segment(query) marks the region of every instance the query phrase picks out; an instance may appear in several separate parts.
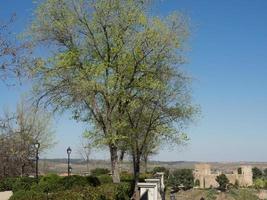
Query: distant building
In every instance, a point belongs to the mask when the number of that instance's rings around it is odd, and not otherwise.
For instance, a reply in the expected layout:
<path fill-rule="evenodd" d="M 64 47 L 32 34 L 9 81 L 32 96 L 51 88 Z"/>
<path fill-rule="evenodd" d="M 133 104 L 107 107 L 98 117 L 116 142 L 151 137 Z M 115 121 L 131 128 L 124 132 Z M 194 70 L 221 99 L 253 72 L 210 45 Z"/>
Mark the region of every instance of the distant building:
<path fill-rule="evenodd" d="M 200 188 L 215 188 L 219 186 L 215 178 L 223 172 L 217 171 L 212 172 L 211 170 L 211 166 L 208 164 L 196 164 L 195 167 L 194 173 L 195 183 L 198 183 Z M 237 169 L 230 173 L 224 173 L 227 177 L 228 178 L 230 183 L 233 184 L 237 184 L 242 187 L 247 187 L 253 185 L 253 180 L 252 167 L 250 166 L 241 166 L 241 167 Z"/>

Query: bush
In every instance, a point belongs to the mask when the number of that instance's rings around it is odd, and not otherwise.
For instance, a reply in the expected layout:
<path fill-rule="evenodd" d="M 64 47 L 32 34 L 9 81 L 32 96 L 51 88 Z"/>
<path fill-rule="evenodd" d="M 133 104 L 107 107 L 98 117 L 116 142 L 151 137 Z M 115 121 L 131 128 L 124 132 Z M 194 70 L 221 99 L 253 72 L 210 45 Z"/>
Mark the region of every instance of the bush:
<path fill-rule="evenodd" d="M 130 200 L 130 198 L 132 195 L 134 187 L 132 186 L 135 186 L 130 184 L 130 183 L 121 183 L 117 185 L 116 192 L 116 200 Z"/>
<path fill-rule="evenodd" d="M 146 179 L 154 177 L 153 176 L 153 174 L 145 173 L 141 173 L 139 177 L 139 181 L 142 182 L 146 181 L 144 180 Z"/>
<path fill-rule="evenodd" d="M 112 177 L 109 175 L 101 175 L 97 177 L 99 180 L 101 184 L 113 183 L 112 182 Z"/>
<path fill-rule="evenodd" d="M 87 185 L 88 185 L 87 178 L 82 176 L 74 175 L 70 176 L 67 176 L 62 178 L 59 183 L 63 186 L 64 189 L 69 190 L 67 189 L 71 189 L 75 186 L 76 187 L 83 187 Z"/>
<path fill-rule="evenodd" d="M 94 187 L 102 185 L 101 184 L 101 183 L 97 177 L 91 176 L 87 176 L 86 179 L 88 185 L 90 186 L 94 186 Z"/>
<path fill-rule="evenodd" d="M 217 181 L 219 185 L 218 189 L 222 191 L 225 191 L 227 188 L 229 184 L 229 180 L 226 176 L 225 174 L 222 174 L 216 177 L 216 181 Z"/>
<path fill-rule="evenodd" d="M 56 193 L 53 193 L 53 194 L 49 196 L 51 197 L 48 199 L 55 200 L 84 200 L 84 194 L 79 191 L 68 190 L 64 191 L 60 191 Z M 96 200 L 98 199 L 89 198 L 88 199 L 92 200 Z"/>
<path fill-rule="evenodd" d="M 106 184 L 96 187 L 90 187 L 92 186 L 84 187 L 78 187 L 68 191 L 64 191 L 58 192 L 52 195 L 51 198 L 53 200 L 79 200 L 82 196 L 83 198 L 81 199 L 96 200 L 129 200 L 132 193 L 131 190 L 131 185 L 128 183 L 122 183 L 118 184 L 108 183 L 110 184 Z"/>
<path fill-rule="evenodd" d="M 46 194 L 34 191 L 27 191 L 22 190 L 15 192 L 11 197 L 9 200 L 45 200 L 47 199 L 47 195 Z"/>
<path fill-rule="evenodd" d="M 120 175 L 121 182 L 132 182 L 133 180 L 133 174 L 132 174 L 128 172 L 124 171 L 125 172 L 121 172 Z"/>
<path fill-rule="evenodd" d="M 39 190 L 46 193 L 51 192 L 58 191 L 63 188 L 63 187 L 60 182 L 62 178 L 59 176 L 55 174 L 49 174 L 47 175 L 42 177 L 40 180 L 38 185 L 35 185 L 31 188 L 34 190 Z"/>
<path fill-rule="evenodd" d="M 28 191 L 26 190 L 30 190 L 33 185 L 36 184 L 36 180 L 35 178 L 27 177 L 19 177 L 21 178 L 17 178 L 13 185 L 12 190 L 14 192 L 21 190 Z"/>
<path fill-rule="evenodd" d="M 110 170 L 105 168 L 98 168 L 91 170 L 91 176 L 94 176 L 107 175 L 109 174 Z"/>
<path fill-rule="evenodd" d="M 12 190 L 13 186 L 17 179 L 18 178 L 6 178 L 0 181 L 0 191 L 7 191 Z"/>
<path fill-rule="evenodd" d="M 265 186 L 265 181 L 262 179 L 259 178 L 255 180 L 254 183 L 254 187 L 257 189 L 263 189 Z"/>
<path fill-rule="evenodd" d="M 185 191 L 186 190 L 193 188 L 194 184 L 194 178 L 193 173 L 191 169 L 176 169 L 170 174 L 168 182 L 169 186 L 171 186 L 173 189 L 178 190 L 179 188 L 179 186 L 183 186 Z"/>
<path fill-rule="evenodd" d="M 153 174 L 156 174 L 158 172 L 164 172 L 164 175 L 167 179 L 169 176 L 169 169 L 166 169 L 168 168 L 157 166 L 159 167 L 154 167 L 152 171 Z"/>
<path fill-rule="evenodd" d="M 261 177 L 263 177 L 263 173 L 262 172 L 259 168 L 255 167 L 253 167 L 252 170 L 253 175 L 253 179 L 263 178 Z"/>

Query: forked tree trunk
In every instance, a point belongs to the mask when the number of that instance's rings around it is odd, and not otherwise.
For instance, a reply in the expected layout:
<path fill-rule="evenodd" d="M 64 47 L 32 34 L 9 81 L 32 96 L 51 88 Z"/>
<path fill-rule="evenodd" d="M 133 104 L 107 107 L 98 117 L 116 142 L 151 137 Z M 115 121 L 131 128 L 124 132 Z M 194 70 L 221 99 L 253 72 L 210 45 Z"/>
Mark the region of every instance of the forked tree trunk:
<path fill-rule="evenodd" d="M 108 147 L 110 148 L 111 164 L 111 168 L 113 183 L 120 183 L 119 165 L 118 160 L 118 151 L 116 146 L 112 144 Z"/>

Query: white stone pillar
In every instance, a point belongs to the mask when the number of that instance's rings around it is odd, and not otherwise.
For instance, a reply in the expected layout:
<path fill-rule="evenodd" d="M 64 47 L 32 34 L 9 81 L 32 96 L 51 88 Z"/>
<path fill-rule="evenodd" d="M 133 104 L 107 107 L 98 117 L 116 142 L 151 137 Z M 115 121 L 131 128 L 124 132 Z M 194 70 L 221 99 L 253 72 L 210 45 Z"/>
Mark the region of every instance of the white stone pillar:
<path fill-rule="evenodd" d="M 140 193 L 140 199 L 147 191 L 148 195 L 148 200 L 158 200 L 158 188 L 157 183 L 138 183 L 138 185 L 137 185 L 139 189 Z"/>

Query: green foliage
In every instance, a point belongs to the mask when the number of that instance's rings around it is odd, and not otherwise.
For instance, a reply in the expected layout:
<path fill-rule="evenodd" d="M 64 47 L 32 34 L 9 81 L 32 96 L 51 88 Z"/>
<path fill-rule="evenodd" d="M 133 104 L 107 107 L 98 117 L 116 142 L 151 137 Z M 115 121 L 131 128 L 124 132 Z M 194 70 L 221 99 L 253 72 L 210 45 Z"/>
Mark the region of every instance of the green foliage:
<path fill-rule="evenodd" d="M 98 187 L 78 187 L 71 190 L 62 191 L 52 194 L 50 198 L 53 200 L 82 200 L 86 199 L 91 200 L 129 200 L 132 193 L 131 192 L 131 188 L 129 184 L 125 183 L 121 184 L 105 184 Z"/>
<path fill-rule="evenodd" d="M 258 178 L 254 180 L 254 187 L 257 189 L 261 189 L 265 188 L 266 184 L 266 181 L 264 179 Z"/>
<path fill-rule="evenodd" d="M 252 170 L 253 175 L 253 179 L 255 179 L 262 178 L 263 174 L 261 170 L 259 168 L 255 167 L 253 167 Z"/>
<path fill-rule="evenodd" d="M 179 186 L 183 186 L 185 190 L 187 190 L 193 188 L 194 184 L 194 178 L 193 173 L 191 169 L 177 169 L 170 173 L 170 175 L 168 181 L 168 185 L 174 189 L 177 190 L 179 189 Z"/>
<path fill-rule="evenodd" d="M 216 190 L 212 189 L 209 189 L 206 193 L 206 200 L 216 200 L 217 199 L 217 195 Z"/>
<path fill-rule="evenodd" d="M 101 175 L 97 176 L 97 177 L 99 180 L 101 184 L 113 183 L 112 182 L 112 177 L 110 175 L 106 175 L 105 174 Z"/>
<path fill-rule="evenodd" d="M 38 102 L 42 102 L 59 110 L 71 109 L 74 119 L 85 121 L 93 125 L 87 134 L 97 145 L 106 145 L 111 148 L 112 158 L 116 158 L 115 154 L 121 143 L 132 151 L 138 154 L 137 159 L 141 158 L 144 153 L 149 152 L 147 146 L 150 140 L 159 145 L 164 142 L 182 144 L 188 140 L 182 130 L 192 119 L 197 110 L 191 103 L 189 86 L 190 80 L 178 66 L 184 62 L 181 54 L 183 45 L 188 36 L 188 28 L 187 21 L 182 14 L 173 14 L 165 18 L 155 17 L 149 14 L 146 5 L 143 1 L 129 0 L 116 0 L 111 3 L 105 0 L 89 1 L 55 0 L 44 0 L 40 5 L 35 13 L 31 29 L 31 39 L 36 47 L 44 47 L 51 51 L 50 57 L 44 56 L 33 63 L 32 74 L 35 80 L 34 95 Z M 134 164 L 139 164 L 141 160 L 134 160 Z M 111 171 L 118 172 L 118 168 Z"/>
<path fill-rule="evenodd" d="M 60 184 L 67 190 L 72 188 L 75 187 L 83 187 L 87 185 L 88 183 L 86 177 L 75 175 L 71 175 L 73 176 L 68 176 L 64 177 L 60 180 Z"/>
<path fill-rule="evenodd" d="M 130 200 L 131 195 L 133 192 L 133 186 L 131 184 L 127 183 L 121 183 L 117 185 L 116 192 L 116 200 Z"/>
<path fill-rule="evenodd" d="M 93 176 L 106 175 L 108 175 L 110 172 L 110 170 L 105 168 L 96 168 L 90 171 L 92 172 L 90 173 L 92 177 Z"/>
<path fill-rule="evenodd" d="M 125 172 L 121 172 L 120 175 L 121 181 L 124 182 L 133 182 L 133 178 L 134 180 L 133 176 L 134 175 L 126 171 Z"/>
<path fill-rule="evenodd" d="M 58 191 L 62 189 L 63 189 L 62 183 L 61 185 L 60 183 L 62 178 L 55 174 L 49 174 L 42 177 L 41 178 L 38 184 L 39 185 L 34 185 L 33 190 L 41 190 L 41 191 L 46 193 L 51 192 Z"/>
<path fill-rule="evenodd" d="M 147 173 L 140 173 L 139 177 L 139 181 L 142 182 L 146 181 L 144 180 L 147 179 L 154 177 L 153 176 L 153 174 Z"/>
<path fill-rule="evenodd" d="M 13 188 L 12 186 L 12 191 L 15 192 L 20 190 L 24 190 L 25 191 L 30 190 L 33 185 L 36 184 L 36 180 L 35 178 L 27 177 L 20 177 L 19 179 L 18 177 L 14 183 Z"/>
<path fill-rule="evenodd" d="M 227 188 L 229 184 L 229 180 L 226 176 L 225 174 L 222 174 L 218 176 L 217 175 L 216 180 L 219 185 L 218 189 L 222 191 L 226 191 Z"/>
<path fill-rule="evenodd" d="M 60 191 L 56 193 L 51 194 L 50 197 L 51 200 L 84 200 L 85 198 L 84 194 L 79 191 L 67 190 L 63 191 Z M 87 199 L 97 200 L 99 199 L 93 197 L 94 194 L 91 195 L 87 197 L 90 197 Z M 92 192 L 95 190 L 93 190 L 93 189 L 89 191 Z M 87 189 L 89 190 L 89 188 Z"/>
<path fill-rule="evenodd" d="M 86 179 L 89 186 L 95 186 L 93 187 L 100 186 L 101 184 L 100 180 L 96 177 L 92 176 L 87 176 Z"/>
<path fill-rule="evenodd" d="M 47 200 L 47 194 L 46 194 L 39 192 L 30 190 L 30 191 L 29 191 L 22 190 L 18 191 L 13 194 L 9 200 Z"/>
<path fill-rule="evenodd" d="M 267 180 L 267 169 L 266 167 L 263 171 L 264 176 Z"/>
<path fill-rule="evenodd" d="M 0 191 L 8 191 L 12 190 L 13 186 L 17 179 L 18 178 L 5 178 L 1 180 L 0 181 Z"/>
<path fill-rule="evenodd" d="M 154 167 L 152 171 L 153 174 L 156 174 L 158 172 L 164 172 L 165 179 L 166 178 L 170 177 L 169 176 L 169 169 L 165 168 L 166 167 L 156 166 L 158 167 Z"/>

